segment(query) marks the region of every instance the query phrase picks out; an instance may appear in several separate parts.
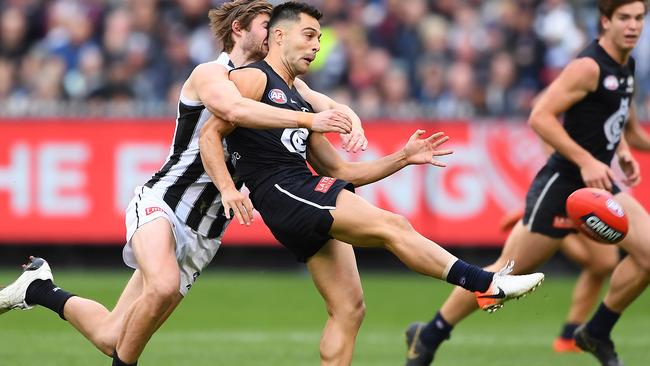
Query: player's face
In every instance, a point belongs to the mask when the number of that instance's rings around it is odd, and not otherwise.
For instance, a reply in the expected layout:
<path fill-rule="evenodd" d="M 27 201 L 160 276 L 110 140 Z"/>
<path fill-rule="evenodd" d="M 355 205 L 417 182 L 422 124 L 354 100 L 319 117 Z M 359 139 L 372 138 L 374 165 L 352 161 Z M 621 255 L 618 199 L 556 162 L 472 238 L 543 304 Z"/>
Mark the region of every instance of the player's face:
<path fill-rule="evenodd" d="M 309 69 L 310 64 L 315 58 L 317 53 L 320 49 L 320 40 L 321 34 L 319 21 L 314 18 L 304 13 L 300 15 L 300 20 L 294 24 L 288 31 L 288 35 L 284 47 L 286 59 L 295 71 L 297 75 L 305 74 Z"/>
<path fill-rule="evenodd" d="M 603 17 L 602 24 L 605 31 L 605 36 L 610 38 L 614 44 L 623 50 L 632 50 L 635 46 L 639 38 L 644 25 L 645 11 L 645 5 L 640 1 L 627 4 L 616 9 L 612 15 L 611 20 Z"/>
<path fill-rule="evenodd" d="M 250 25 L 250 30 L 246 31 L 243 38 L 243 50 L 250 55 L 249 59 L 259 60 L 263 59 L 268 54 L 268 43 L 267 39 L 269 16 L 268 14 L 258 14 L 253 20 Z"/>

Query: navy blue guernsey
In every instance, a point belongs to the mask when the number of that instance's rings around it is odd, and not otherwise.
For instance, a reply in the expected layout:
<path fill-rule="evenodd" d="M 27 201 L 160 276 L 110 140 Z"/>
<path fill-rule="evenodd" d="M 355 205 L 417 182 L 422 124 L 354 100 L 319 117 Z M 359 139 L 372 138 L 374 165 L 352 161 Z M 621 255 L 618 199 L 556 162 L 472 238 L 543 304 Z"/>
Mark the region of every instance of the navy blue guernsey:
<path fill-rule="evenodd" d="M 252 193 L 251 198 L 254 203 L 256 197 L 261 198 L 264 192 L 280 180 L 292 177 L 297 175 L 312 174 L 306 163 L 306 153 L 309 130 L 302 128 L 253 129 L 240 127 L 234 130 L 226 139 L 229 153 L 236 172 L 235 176 L 243 181 Z M 267 80 L 261 102 L 276 107 L 293 110 L 313 113 L 312 106 L 303 99 L 294 87 L 289 88 L 285 81 L 263 60 L 244 67 L 257 68 L 266 74 Z"/>
<path fill-rule="evenodd" d="M 633 98 L 635 61 L 631 56 L 625 65 L 618 64 L 595 40 L 579 54 L 577 58 L 588 57 L 596 61 L 600 70 L 597 90 L 589 93 L 565 113 L 564 122 L 564 128 L 572 139 L 603 163 L 610 165 L 617 147 L 620 142 L 622 131 L 629 117 L 629 109 Z M 549 159 L 548 165 L 576 170 L 577 166 L 556 152 Z"/>

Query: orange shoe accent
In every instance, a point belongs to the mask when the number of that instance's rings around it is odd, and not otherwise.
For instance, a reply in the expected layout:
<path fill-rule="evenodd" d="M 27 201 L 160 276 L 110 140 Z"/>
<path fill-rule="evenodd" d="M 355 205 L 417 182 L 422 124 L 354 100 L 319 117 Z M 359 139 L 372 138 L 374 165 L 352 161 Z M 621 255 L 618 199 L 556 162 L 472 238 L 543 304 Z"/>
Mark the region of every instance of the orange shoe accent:
<path fill-rule="evenodd" d="M 583 351 L 576 345 L 575 339 L 567 339 L 559 337 L 554 340 L 553 345 L 553 350 L 557 353 L 579 353 Z"/>

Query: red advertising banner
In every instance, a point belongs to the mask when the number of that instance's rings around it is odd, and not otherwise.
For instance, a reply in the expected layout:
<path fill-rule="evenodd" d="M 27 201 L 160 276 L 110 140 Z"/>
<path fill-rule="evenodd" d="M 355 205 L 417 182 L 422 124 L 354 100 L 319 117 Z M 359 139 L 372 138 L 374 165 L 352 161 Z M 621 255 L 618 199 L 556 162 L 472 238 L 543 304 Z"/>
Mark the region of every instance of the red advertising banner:
<path fill-rule="evenodd" d="M 70 244 L 107 243 L 124 243 L 124 210 L 132 196 L 134 187 L 145 182 L 162 164 L 167 155 L 174 128 L 173 120 L 93 120 L 0 120 L 0 242 Z M 415 130 L 421 128 L 429 132 L 444 131 L 452 138 L 446 145 L 454 150 L 454 155 L 442 158 L 449 166 L 443 169 L 430 166 L 411 166 L 381 181 L 358 189 L 358 193 L 371 203 L 406 216 L 418 231 L 440 244 L 463 245 L 500 245 L 506 236 L 498 228 L 502 216 L 522 206 L 528 184 L 545 159 L 537 138 L 525 124 L 452 121 L 447 123 L 370 121 L 364 124 L 370 144 L 367 151 L 356 154 L 341 152 L 346 159 L 357 161 L 372 160 L 400 149 Z M 275 240 L 264 225 L 258 214 L 252 227 L 244 227 L 232 222 L 223 244 L 276 244 Z M 633 192 L 646 207 L 650 207 L 650 183 L 646 180 Z M 642 171 L 650 166 L 650 156 L 638 155 Z M 338 145 L 338 138 L 334 135 L 332 140 Z"/>

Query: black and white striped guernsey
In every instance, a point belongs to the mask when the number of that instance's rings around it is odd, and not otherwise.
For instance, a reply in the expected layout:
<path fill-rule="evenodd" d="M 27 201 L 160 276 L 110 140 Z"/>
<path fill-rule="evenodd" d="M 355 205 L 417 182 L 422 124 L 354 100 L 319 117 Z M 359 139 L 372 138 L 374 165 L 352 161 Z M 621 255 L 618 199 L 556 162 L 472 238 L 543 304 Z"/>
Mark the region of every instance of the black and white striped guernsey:
<path fill-rule="evenodd" d="M 168 156 L 163 166 L 145 185 L 160 194 L 169 207 L 175 212 L 178 218 L 200 234 L 209 238 L 216 238 L 221 236 L 228 221 L 224 214 L 219 192 L 206 172 L 201 160 L 199 149 L 199 139 L 201 128 L 212 115 L 201 101 L 190 100 L 181 95 L 178 105 L 176 124 L 172 145 Z M 235 67 L 226 53 L 221 53 L 215 62 L 221 64 L 230 70 Z M 224 140 L 224 150 L 229 171 L 233 173 L 234 169 L 230 163 Z M 243 183 L 236 182 L 236 186 L 239 190 Z"/>

